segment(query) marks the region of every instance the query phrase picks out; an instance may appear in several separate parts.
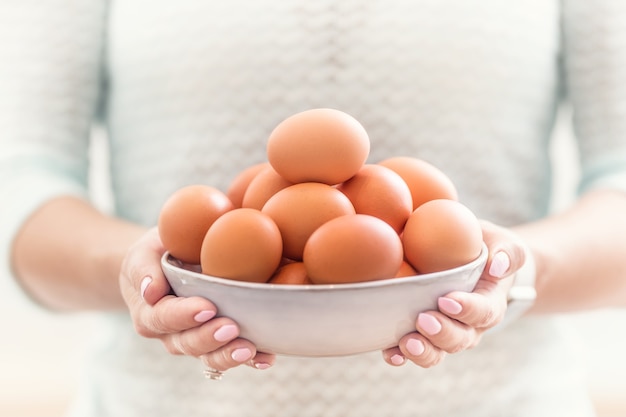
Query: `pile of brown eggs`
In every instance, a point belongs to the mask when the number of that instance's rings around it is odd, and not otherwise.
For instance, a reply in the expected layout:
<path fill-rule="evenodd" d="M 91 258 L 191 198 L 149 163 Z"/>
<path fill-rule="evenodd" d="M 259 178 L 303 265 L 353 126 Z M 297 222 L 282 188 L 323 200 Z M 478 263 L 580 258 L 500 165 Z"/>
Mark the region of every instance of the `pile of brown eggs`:
<path fill-rule="evenodd" d="M 168 198 L 161 210 L 158 222 L 159 233 L 164 246 L 174 258 L 189 264 L 200 264 L 202 274 L 242 281 L 298 284 L 333 284 L 370 281 L 440 271 L 463 265 L 477 258 L 482 248 L 482 233 L 478 218 L 459 200 L 455 185 L 442 171 L 422 159 L 403 156 L 394 157 L 375 163 L 366 163 L 370 149 L 369 137 L 363 126 L 353 117 L 339 110 L 322 108 L 305 111 L 288 117 L 274 129 L 267 141 L 267 162 L 248 167 L 235 178 L 226 192 L 205 184 L 190 185 L 179 189 Z"/>

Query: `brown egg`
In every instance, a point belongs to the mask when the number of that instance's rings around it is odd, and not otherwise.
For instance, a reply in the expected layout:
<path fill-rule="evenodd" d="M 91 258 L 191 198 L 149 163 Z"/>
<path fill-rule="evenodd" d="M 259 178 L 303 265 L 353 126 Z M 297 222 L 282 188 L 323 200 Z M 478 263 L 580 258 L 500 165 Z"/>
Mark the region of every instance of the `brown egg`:
<path fill-rule="evenodd" d="M 268 162 L 263 163 L 260 163 L 250 166 L 239 173 L 230 184 L 226 193 L 232 202 L 235 208 L 239 208 L 242 207 L 243 197 L 250 183 L 259 172 L 265 168 L 270 167 Z"/>
<path fill-rule="evenodd" d="M 431 164 L 421 159 L 411 157 L 399 156 L 386 159 L 378 163 L 378 165 L 385 166 L 400 175 L 408 186 L 411 192 L 413 203 L 413 210 L 427 201 L 438 199 L 445 199 L 458 200 L 458 194 L 455 186 L 451 180 L 443 171 Z"/>
<path fill-rule="evenodd" d="M 429 201 L 423 204 L 412 213 L 406 224 L 402 235 L 402 239 L 405 257 L 414 268 L 421 273 L 435 272 L 454 268 L 470 262 L 478 257 L 482 248 L 483 235 L 479 221 L 472 211 L 460 202 L 453 200 L 439 199 Z"/>
<path fill-rule="evenodd" d="M 158 230 L 162 243 L 172 256 L 186 263 L 195 264 L 200 264 L 200 252 L 204 236 L 215 220 L 225 213 L 233 209 L 233 204 L 225 193 L 213 187 L 205 185 L 188 185 L 174 192 L 166 201 L 160 211 L 158 221 Z"/>
<path fill-rule="evenodd" d="M 402 246 L 400 238 L 393 228 L 382 220 L 372 216 L 359 214 L 338 217 L 327 222 L 318 228 L 311 236 L 305 245 L 303 259 L 308 275 L 315 284 L 335 284 L 378 280 L 391 278 L 395 276 L 403 260 Z"/>
<path fill-rule="evenodd" d="M 301 260 L 305 244 L 312 233 L 320 226 L 333 218 L 348 214 L 354 214 L 355 210 L 348 197 L 330 185 L 319 183 L 300 183 L 284 188 L 272 196 L 263 207 L 262 212 L 268 215 L 274 220 L 281 232 L 283 240 L 283 256 L 296 260 Z"/>
<path fill-rule="evenodd" d="M 394 228 L 395 232 L 400 233 L 405 223 L 412 211 L 412 204 L 411 193 L 407 185 L 400 176 L 390 169 L 380 165 L 366 164 L 353 177 L 336 187 L 347 196 L 355 207 L 356 213 L 372 215 L 385 221 Z"/>
<path fill-rule="evenodd" d="M 282 189 L 293 184 L 282 177 L 270 166 L 266 166 L 253 178 L 247 188 L 242 201 L 242 207 L 261 210 L 262 208 L 269 198 Z"/>
<path fill-rule="evenodd" d="M 413 267 L 410 263 L 405 260 L 404 259 L 398 271 L 395 276 L 396 278 L 413 276 L 418 275 L 418 272 Z"/>
<path fill-rule="evenodd" d="M 356 173 L 365 162 L 369 154 L 370 146 L 369 136 L 362 125 L 353 117 L 341 111 L 333 109 L 322 108 L 304 111 L 291 116 L 280 123 L 271 133 L 267 145 L 267 154 L 269 162 L 279 174 L 292 183 L 309 182 L 319 182 L 332 185 L 345 181 Z"/>
<path fill-rule="evenodd" d="M 226 213 L 216 220 L 206 233 L 201 250 L 201 267 L 203 273 L 212 276 L 242 281 L 257 282 L 266 282 L 276 270 L 282 258 L 282 241 L 279 229 L 271 218 L 257 210 L 249 208 L 239 208 Z"/>
<path fill-rule="evenodd" d="M 302 262 L 293 262 L 281 266 L 271 278 L 268 282 L 272 284 L 295 285 L 312 285 L 313 283 L 307 275 L 305 267 Z"/>

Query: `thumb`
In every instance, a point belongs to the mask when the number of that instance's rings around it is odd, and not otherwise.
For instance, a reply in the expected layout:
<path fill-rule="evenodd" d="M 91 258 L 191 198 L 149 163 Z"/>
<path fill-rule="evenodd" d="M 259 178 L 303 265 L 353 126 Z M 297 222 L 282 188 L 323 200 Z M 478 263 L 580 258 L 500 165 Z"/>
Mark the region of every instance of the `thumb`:
<path fill-rule="evenodd" d="M 122 292 L 127 300 L 138 300 L 143 299 L 148 305 L 153 305 L 164 296 L 170 293 L 171 289 L 163 273 L 160 262 L 165 250 L 160 239 L 156 228 L 152 228 L 137 241 L 129 250 L 123 262 L 120 277 L 120 284 Z"/>
<path fill-rule="evenodd" d="M 483 233 L 483 239 L 489 250 L 489 255 L 482 278 L 500 279 L 508 276 L 514 273 L 521 268 L 525 261 L 525 254 L 524 243 L 517 234 L 510 230 L 487 221 L 481 221 Z"/>

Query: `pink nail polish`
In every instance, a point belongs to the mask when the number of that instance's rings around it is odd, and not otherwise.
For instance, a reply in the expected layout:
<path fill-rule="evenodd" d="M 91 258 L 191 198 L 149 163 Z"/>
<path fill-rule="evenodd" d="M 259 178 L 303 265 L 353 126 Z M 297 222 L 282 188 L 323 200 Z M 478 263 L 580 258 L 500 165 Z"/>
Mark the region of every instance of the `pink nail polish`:
<path fill-rule="evenodd" d="M 260 370 L 264 370 L 269 368 L 272 366 L 268 363 L 260 362 L 254 364 L 255 368 L 256 368 Z"/>
<path fill-rule="evenodd" d="M 247 348 L 238 348 L 240 349 L 235 349 L 231 354 L 232 359 L 238 362 L 244 362 L 252 358 L 252 352 Z"/>
<path fill-rule="evenodd" d="M 429 314 L 425 313 L 420 313 L 418 316 L 418 325 L 423 331 L 429 335 L 436 335 L 441 331 L 442 327 L 438 320 L 433 316 Z"/>
<path fill-rule="evenodd" d="M 214 339 L 220 342 L 225 342 L 235 338 L 238 334 L 238 330 L 235 325 L 229 324 L 230 325 L 225 325 L 221 327 L 214 333 Z"/>
<path fill-rule="evenodd" d="M 422 354 L 425 350 L 425 347 L 422 341 L 417 339 L 409 339 L 406 344 L 406 349 L 414 356 L 418 356 Z"/>
<path fill-rule="evenodd" d="M 148 287 L 152 281 L 152 278 L 148 276 L 145 276 L 141 282 L 140 287 L 140 291 L 142 299 L 145 299 L 145 293 Z"/>
<path fill-rule="evenodd" d="M 405 362 L 405 358 L 402 356 L 398 354 L 394 354 L 396 355 L 391 356 L 390 360 L 392 364 L 397 365 L 401 365 Z"/>
<path fill-rule="evenodd" d="M 207 310 L 203 310 L 198 313 L 194 316 L 194 320 L 199 323 L 203 323 L 209 320 L 215 316 L 215 312 L 213 311 Z"/>
<path fill-rule="evenodd" d="M 489 270 L 490 275 L 496 278 L 502 278 L 508 270 L 510 266 L 510 260 L 508 255 L 504 252 L 500 251 L 493 256 Z"/>
<path fill-rule="evenodd" d="M 443 312 L 455 315 L 462 312 L 462 305 L 456 301 L 450 298 L 444 297 L 440 297 L 438 300 L 438 306 Z"/>

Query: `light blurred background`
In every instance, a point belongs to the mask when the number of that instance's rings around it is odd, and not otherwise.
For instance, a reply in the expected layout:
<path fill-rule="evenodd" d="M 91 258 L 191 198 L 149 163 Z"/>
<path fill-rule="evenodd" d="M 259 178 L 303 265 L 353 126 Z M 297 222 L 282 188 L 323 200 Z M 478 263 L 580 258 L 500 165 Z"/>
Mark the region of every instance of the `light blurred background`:
<path fill-rule="evenodd" d="M 17 299 L 6 288 L 6 277 L 1 277 L 0 286 L 0 327 L 3 331 L 0 353 L 2 368 L 0 375 L 0 416 L 13 417 L 57 417 L 62 415 L 75 390 L 85 347 L 98 332 L 95 316 L 88 314 L 56 314 L 45 311 Z M 589 389 L 600 417 L 626 417 L 626 384 L 623 379 L 626 374 L 626 335 L 624 324 L 626 317 L 626 310 L 593 311 L 566 317 L 572 326 L 573 343 L 579 348 L 581 361 L 586 364 Z M 573 145 L 569 121 L 572 113 L 565 107 L 561 112 L 555 135 L 554 149 L 556 195 L 553 206 L 555 210 L 560 210 L 570 202 L 574 194 L 578 173 L 576 166 L 577 152 Z M 110 196 L 106 171 L 107 157 L 103 134 L 96 129 L 93 138 L 92 154 L 94 163 L 92 172 L 93 196 L 97 204 L 105 210 L 110 210 Z"/>

